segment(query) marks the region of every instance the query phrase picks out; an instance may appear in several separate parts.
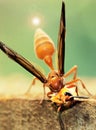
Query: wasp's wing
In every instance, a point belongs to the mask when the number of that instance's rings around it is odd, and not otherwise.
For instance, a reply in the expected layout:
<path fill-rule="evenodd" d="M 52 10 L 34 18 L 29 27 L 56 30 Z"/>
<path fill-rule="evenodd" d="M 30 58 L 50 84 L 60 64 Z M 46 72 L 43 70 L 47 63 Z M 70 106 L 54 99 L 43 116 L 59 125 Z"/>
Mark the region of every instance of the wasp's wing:
<path fill-rule="evenodd" d="M 27 60 L 23 57 L 11 49 L 7 47 L 4 43 L 0 42 L 0 49 L 7 55 L 12 59 L 19 64 L 28 71 L 40 80 L 41 82 L 46 83 L 47 81 L 45 76 L 37 69 Z"/>
<path fill-rule="evenodd" d="M 61 12 L 60 25 L 59 33 L 58 38 L 58 70 L 61 76 L 62 75 L 64 74 L 64 66 L 65 52 L 65 30 L 66 32 L 65 25 L 65 5 L 63 1 L 62 3 L 62 8 Z"/>

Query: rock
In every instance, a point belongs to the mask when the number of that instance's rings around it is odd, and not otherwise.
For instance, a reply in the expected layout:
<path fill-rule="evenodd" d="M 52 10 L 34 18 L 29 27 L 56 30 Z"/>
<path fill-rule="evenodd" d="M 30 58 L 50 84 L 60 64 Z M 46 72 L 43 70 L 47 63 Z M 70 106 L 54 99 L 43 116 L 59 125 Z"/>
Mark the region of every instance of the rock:
<path fill-rule="evenodd" d="M 14 98 L 1 98 L 0 101 L 0 130 L 95 130 L 96 128 L 96 102 L 95 98 L 93 101 L 88 101 L 76 103 L 73 107 L 66 110 L 64 110 L 61 112 L 57 112 L 56 108 L 50 101 L 46 100 L 42 103 L 44 104 L 40 104 L 40 100 L 33 100 L 26 97 L 27 98 L 18 97 Z"/>

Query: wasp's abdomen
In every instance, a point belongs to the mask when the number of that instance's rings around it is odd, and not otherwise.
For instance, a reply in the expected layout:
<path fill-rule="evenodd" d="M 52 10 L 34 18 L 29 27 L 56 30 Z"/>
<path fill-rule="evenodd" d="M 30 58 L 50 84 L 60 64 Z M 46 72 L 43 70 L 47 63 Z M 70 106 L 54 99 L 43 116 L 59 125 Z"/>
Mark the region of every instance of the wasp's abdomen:
<path fill-rule="evenodd" d="M 45 61 L 50 68 L 53 69 L 52 60 L 52 56 L 55 50 L 53 41 L 51 39 L 43 30 L 39 29 L 37 29 L 37 32 L 36 30 L 34 41 L 35 51 L 37 55 L 37 57 Z"/>

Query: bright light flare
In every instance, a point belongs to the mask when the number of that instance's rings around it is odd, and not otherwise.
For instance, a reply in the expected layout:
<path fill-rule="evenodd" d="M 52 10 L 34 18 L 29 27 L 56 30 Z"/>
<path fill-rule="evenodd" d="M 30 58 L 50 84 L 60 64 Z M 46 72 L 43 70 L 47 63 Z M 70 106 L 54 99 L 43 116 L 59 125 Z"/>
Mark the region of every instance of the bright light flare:
<path fill-rule="evenodd" d="M 34 26 L 39 26 L 41 21 L 40 22 L 40 18 L 38 17 L 33 17 L 31 21 Z"/>

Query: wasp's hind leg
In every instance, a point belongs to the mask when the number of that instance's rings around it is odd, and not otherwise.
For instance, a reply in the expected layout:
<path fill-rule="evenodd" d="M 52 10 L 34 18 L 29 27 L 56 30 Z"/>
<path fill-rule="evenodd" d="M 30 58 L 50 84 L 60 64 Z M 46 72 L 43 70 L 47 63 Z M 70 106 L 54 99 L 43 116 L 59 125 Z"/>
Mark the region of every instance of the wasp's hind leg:
<path fill-rule="evenodd" d="M 32 82 L 29 87 L 27 91 L 26 91 L 24 95 L 28 96 L 32 95 L 30 93 L 33 86 L 34 85 L 35 85 L 37 80 L 39 79 L 35 78 L 32 80 Z M 43 96 L 40 100 L 40 104 L 42 104 L 45 99 L 46 95 L 45 86 L 45 84 L 43 84 Z"/>
<path fill-rule="evenodd" d="M 73 79 L 69 82 L 66 83 L 66 85 L 70 85 L 75 83 L 75 84 L 79 81 L 81 84 L 83 88 L 84 90 L 85 88 L 85 91 L 89 94 L 87 95 L 92 95 L 87 89 L 85 85 L 82 80 L 77 77 L 77 69 L 78 69 L 77 65 L 73 66 L 64 76 L 64 78 L 66 78 L 72 74 L 73 72 Z M 77 87 L 77 89 L 78 89 L 78 88 Z"/>
<path fill-rule="evenodd" d="M 31 83 L 24 95 L 30 95 L 31 90 L 33 85 L 35 85 L 36 81 L 37 80 L 39 79 L 35 78 L 34 78 Z"/>
<path fill-rule="evenodd" d="M 80 82 L 82 87 L 84 88 L 82 89 L 86 89 L 85 90 L 88 94 L 88 95 L 92 96 L 92 95 L 88 90 L 85 85 L 81 79 L 78 78 L 76 79 L 66 83 L 66 85 L 74 84 L 75 83 Z"/>
<path fill-rule="evenodd" d="M 72 67 L 68 72 L 64 74 L 64 78 L 65 78 L 69 76 L 72 74 L 73 74 L 73 79 L 76 79 L 77 77 L 77 69 L 78 69 L 77 65 L 76 65 Z"/>
<path fill-rule="evenodd" d="M 46 97 L 45 84 L 43 84 L 43 96 L 41 100 L 40 99 L 40 104 L 44 104 L 43 103 Z"/>

